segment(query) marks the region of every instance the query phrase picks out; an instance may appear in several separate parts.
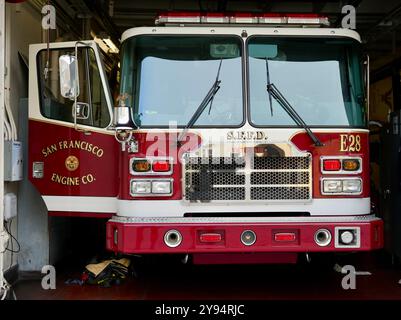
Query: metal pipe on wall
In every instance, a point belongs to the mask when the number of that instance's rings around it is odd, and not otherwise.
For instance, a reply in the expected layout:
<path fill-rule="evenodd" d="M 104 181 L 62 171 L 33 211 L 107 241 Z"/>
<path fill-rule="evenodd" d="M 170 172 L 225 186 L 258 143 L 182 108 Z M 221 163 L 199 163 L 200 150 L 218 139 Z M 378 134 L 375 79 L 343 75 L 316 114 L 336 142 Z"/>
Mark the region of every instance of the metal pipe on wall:
<path fill-rule="evenodd" d="M 5 288 L 5 284 L 3 271 L 4 267 L 4 249 L 6 237 L 4 226 L 4 170 L 4 115 L 5 95 L 4 97 L 5 72 L 4 68 L 5 64 L 5 0 L 0 0 L 0 250 L 0 293 L 2 292 L 1 288 Z"/>

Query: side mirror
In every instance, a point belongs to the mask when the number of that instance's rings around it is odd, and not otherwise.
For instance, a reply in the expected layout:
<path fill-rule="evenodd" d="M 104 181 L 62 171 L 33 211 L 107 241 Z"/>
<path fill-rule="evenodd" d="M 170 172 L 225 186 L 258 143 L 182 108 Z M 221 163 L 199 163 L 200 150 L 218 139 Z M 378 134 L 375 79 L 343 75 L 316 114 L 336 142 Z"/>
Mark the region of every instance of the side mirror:
<path fill-rule="evenodd" d="M 89 118 L 90 112 L 90 107 L 88 103 L 78 102 L 75 103 L 72 109 L 73 115 L 72 113 L 73 118 L 74 116 L 77 118 L 75 119 L 85 120 Z M 75 111 L 75 115 L 74 114 Z"/>
<path fill-rule="evenodd" d="M 60 91 L 62 96 L 71 100 L 75 100 L 79 95 L 79 86 L 78 65 L 78 61 L 76 56 L 67 54 L 68 55 L 63 55 L 59 57 L 59 67 L 60 87 Z"/>

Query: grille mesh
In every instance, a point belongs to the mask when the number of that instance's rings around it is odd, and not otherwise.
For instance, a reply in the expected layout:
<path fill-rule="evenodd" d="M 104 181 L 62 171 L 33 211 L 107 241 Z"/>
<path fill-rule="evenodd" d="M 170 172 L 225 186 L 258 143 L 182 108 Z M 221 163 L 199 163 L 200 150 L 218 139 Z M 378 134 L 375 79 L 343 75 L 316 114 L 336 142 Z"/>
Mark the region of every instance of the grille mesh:
<path fill-rule="evenodd" d="M 252 169 L 285 169 L 289 170 L 294 169 L 308 169 L 309 165 L 309 157 L 255 157 L 252 162 Z"/>
<path fill-rule="evenodd" d="M 251 187 L 251 200 L 305 200 L 309 199 L 309 187 Z"/>
<path fill-rule="evenodd" d="M 186 201 L 200 201 L 205 202 L 209 201 L 262 200 L 309 200 L 311 197 L 311 159 L 309 156 L 303 157 L 298 156 L 296 157 L 278 157 L 232 158 L 217 157 L 201 158 L 191 157 L 186 159 L 184 176 L 185 194 Z M 249 161 L 248 165 L 245 161 Z"/>
<path fill-rule="evenodd" d="M 220 200 L 245 200 L 245 187 L 220 187 L 218 188 L 209 188 L 206 190 L 199 190 L 194 189 L 190 193 L 188 189 L 186 193 L 185 199 L 191 201 L 197 200 L 201 201 Z"/>
<path fill-rule="evenodd" d="M 245 177 L 244 173 L 228 172 L 207 172 L 207 180 L 209 184 L 214 185 L 245 185 Z M 186 172 L 186 180 L 189 185 L 200 185 L 200 179 L 201 173 L 199 172 L 192 173 Z"/>
<path fill-rule="evenodd" d="M 251 185 L 273 185 L 294 184 L 309 184 L 309 172 L 301 172 L 287 171 L 285 172 L 255 172 L 251 173 Z"/>
<path fill-rule="evenodd" d="M 242 157 L 210 157 L 208 158 L 189 158 L 185 166 L 185 170 L 200 170 L 201 167 L 206 168 L 209 170 L 234 170 L 237 168 L 245 168 L 245 159 Z"/>

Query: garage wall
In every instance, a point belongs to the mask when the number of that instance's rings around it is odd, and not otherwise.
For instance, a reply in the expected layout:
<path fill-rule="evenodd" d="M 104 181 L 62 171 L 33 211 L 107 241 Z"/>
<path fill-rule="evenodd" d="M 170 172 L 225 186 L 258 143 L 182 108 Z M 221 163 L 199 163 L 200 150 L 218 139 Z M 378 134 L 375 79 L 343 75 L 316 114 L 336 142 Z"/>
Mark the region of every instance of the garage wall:
<path fill-rule="evenodd" d="M 10 105 L 15 119 L 18 131 L 21 131 L 18 121 L 20 113 L 20 99 L 28 97 L 28 92 L 27 69 L 19 56 L 19 52 L 28 58 L 29 44 L 41 42 L 42 35 L 41 20 L 41 14 L 31 7 L 31 5 L 26 2 L 22 4 L 6 3 L 6 64 L 7 72 L 5 81 L 5 85 L 9 92 Z M 41 238 L 47 234 L 47 227 L 42 220 L 38 225 L 32 217 L 27 217 L 27 212 L 22 210 L 28 206 L 30 209 L 28 215 L 33 214 L 32 209 L 36 209 L 29 203 L 21 204 L 20 192 L 24 189 L 23 184 L 28 182 L 24 182 L 5 182 L 5 193 L 12 192 L 18 195 L 18 217 L 12 221 L 12 233 L 19 241 L 21 245 L 21 253 L 17 254 L 13 254 L 12 261 L 10 252 L 5 253 L 4 270 L 16 265 L 18 260 L 25 267 L 31 259 L 31 255 L 34 255 L 34 260 L 39 262 L 44 265 L 45 258 L 48 259 L 48 250 L 43 240 L 36 244 L 40 246 L 32 252 L 31 248 L 28 253 L 25 241 L 20 237 L 21 231 L 16 227 L 29 218 L 31 227 L 28 234 L 32 236 L 33 242 L 28 247 L 35 247 L 35 233 L 42 232 Z M 14 250 L 18 247 L 14 241 Z M 28 123 L 26 118 L 22 125 Z M 37 211 L 36 214 L 44 214 Z M 22 231 L 26 233 L 27 229 Z"/>

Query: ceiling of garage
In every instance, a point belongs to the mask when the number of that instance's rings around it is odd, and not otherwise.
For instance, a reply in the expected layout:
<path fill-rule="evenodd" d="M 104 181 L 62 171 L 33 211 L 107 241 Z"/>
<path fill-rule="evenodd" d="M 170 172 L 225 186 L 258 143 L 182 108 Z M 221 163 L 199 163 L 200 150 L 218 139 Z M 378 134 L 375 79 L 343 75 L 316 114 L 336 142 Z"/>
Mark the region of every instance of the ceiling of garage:
<path fill-rule="evenodd" d="M 65 25 L 65 29 L 76 34 L 82 34 L 84 29 L 84 19 L 90 17 L 91 23 L 91 28 L 96 30 L 96 33 L 106 33 L 117 42 L 122 32 L 128 28 L 147 25 L 154 25 L 154 19 L 158 12 L 165 11 L 192 11 L 215 12 L 233 11 L 263 13 L 267 12 L 304 13 L 320 13 L 328 16 L 333 26 L 341 26 L 342 15 L 341 11 L 342 5 L 351 4 L 356 8 L 356 29 L 360 34 L 372 59 L 388 54 L 394 53 L 401 44 L 401 0 L 387 0 L 383 1 L 371 0 L 351 0 L 347 1 L 329 0 L 295 0 L 291 1 L 277 0 L 254 1 L 250 0 L 161 0 L 143 1 L 121 0 L 54 0 L 50 2 L 57 7 L 58 19 Z M 41 0 L 31 0 L 38 6 L 47 1 Z M 77 18 L 82 20 L 82 24 L 77 23 Z"/>

